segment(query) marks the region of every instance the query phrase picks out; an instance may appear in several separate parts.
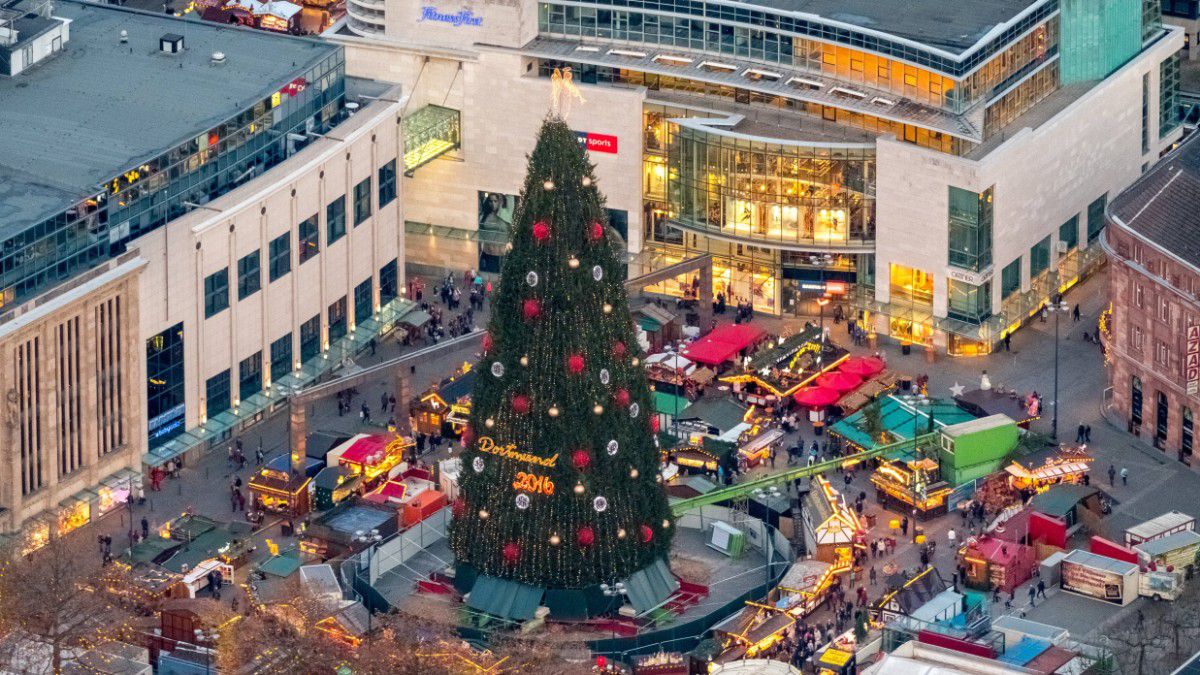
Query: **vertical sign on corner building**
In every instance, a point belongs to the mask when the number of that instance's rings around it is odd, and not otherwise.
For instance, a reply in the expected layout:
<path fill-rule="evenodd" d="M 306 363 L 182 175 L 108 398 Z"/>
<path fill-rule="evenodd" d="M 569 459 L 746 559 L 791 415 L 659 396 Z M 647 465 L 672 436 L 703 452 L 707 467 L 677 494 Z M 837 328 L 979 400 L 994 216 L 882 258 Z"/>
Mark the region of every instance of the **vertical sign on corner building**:
<path fill-rule="evenodd" d="M 1200 323 L 1191 323 L 1186 329 L 1185 377 L 1187 394 L 1190 396 L 1195 395 L 1200 391 Z"/>

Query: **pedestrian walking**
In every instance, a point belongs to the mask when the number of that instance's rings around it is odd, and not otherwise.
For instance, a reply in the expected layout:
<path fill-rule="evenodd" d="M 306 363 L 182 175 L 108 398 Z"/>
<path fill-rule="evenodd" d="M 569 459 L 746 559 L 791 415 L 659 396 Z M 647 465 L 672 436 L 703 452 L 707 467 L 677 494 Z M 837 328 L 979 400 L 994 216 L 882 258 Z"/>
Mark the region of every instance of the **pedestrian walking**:
<path fill-rule="evenodd" d="M 956 545 L 956 531 L 952 528 L 947 532 L 948 542 L 951 550 L 954 550 Z"/>
<path fill-rule="evenodd" d="M 1084 442 L 1091 444 L 1091 429 L 1090 425 L 1084 425 Z"/>
<path fill-rule="evenodd" d="M 1128 475 L 1129 477 L 1129 472 L 1126 467 L 1122 467 L 1120 471 L 1120 476 L 1124 485 L 1127 485 Z"/>
<path fill-rule="evenodd" d="M 1028 593 L 1029 597 L 1029 603 L 1031 607 L 1036 607 L 1036 586 L 1030 585 Z"/>
<path fill-rule="evenodd" d="M 255 456 L 256 462 L 256 466 L 260 467 L 264 464 L 265 456 L 260 438 L 259 446 L 256 450 Z"/>
<path fill-rule="evenodd" d="M 1110 486 L 1115 486 L 1116 469 L 1114 465 L 1110 464 L 1108 471 L 1108 475 L 1110 480 Z"/>
<path fill-rule="evenodd" d="M 149 522 L 147 518 L 143 517 L 140 522 L 142 535 L 143 539 L 148 538 L 149 528 Z"/>
<path fill-rule="evenodd" d="M 1008 353 L 1011 349 L 1011 333 L 1006 333 L 1003 338 L 1004 350 Z"/>
<path fill-rule="evenodd" d="M 1076 443 L 1081 444 L 1085 442 L 1085 427 L 1082 423 L 1077 428 Z"/>
<path fill-rule="evenodd" d="M 909 525 L 909 520 L 907 516 L 904 516 L 901 522 L 901 528 L 903 536 L 907 536 L 908 529 Z"/>
<path fill-rule="evenodd" d="M 872 566 L 869 570 L 869 582 L 871 586 L 876 585 L 877 578 L 877 574 L 876 569 Z"/>
<path fill-rule="evenodd" d="M 1046 598 L 1045 587 L 1046 589 L 1045 581 L 1040 578 L 1037 583 L 1037 597 Z"/>
<path fill-rule="evenodd" d="M 360 415 L 361 420 L 365 423 L 370 423 L 370 410 L 368 405 L 364 402 L 361 406 Z"/>
<path fill-rule="evenodd" d="M 1076 322 L 1080 321 L 1081 317 L 1081 313 L 1079 304 L 1075 304 L 1073 308 L 1072 313 L 1073 321 Z"/>

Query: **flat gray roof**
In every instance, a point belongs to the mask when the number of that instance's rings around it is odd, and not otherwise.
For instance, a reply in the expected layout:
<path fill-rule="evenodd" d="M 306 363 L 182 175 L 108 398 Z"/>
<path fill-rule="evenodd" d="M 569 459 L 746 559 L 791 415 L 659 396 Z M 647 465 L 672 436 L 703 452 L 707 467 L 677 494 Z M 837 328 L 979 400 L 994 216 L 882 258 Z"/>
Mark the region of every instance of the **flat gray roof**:
<path fill-rule="evenodd" d="M 55 16 L 70 20 L 70 38 L 61 53 L 12 78 L 0 77 L 0 232 L 33 223 L 62 211 L 78 200 L 95 192 L 100 184 L 219 124 L 294 79 L 298 74 L 340 49 L 336 45 L 271 33 L 69 0 L 55 2 Z M 159 38 L 168 32 L 185 35 L 185 53 L 173 55 L 159 52 Z M 217 67 L 210 63 L 212 52 L 224 52 L 227 62 Z M 121 30 L 128 31 L 128 45 L 118 41 Z"/>
<path fill-rule="evenodd" d="M 805 13 L 914 41 L 925 45 L 959 53 L 972 47 L 997 25 L 1008 22 L 1041 0 L 956 0 L 949 2 L 942 0 L 751 0 L 747 3 L 781 11 Z"/>

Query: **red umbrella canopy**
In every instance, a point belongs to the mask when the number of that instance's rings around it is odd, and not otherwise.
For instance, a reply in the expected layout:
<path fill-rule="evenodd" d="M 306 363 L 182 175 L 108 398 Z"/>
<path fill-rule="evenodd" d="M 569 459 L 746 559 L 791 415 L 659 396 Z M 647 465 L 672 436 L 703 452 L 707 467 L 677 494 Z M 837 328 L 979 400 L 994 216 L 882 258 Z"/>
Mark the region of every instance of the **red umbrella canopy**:
<path fill-rule="evenodd" d="M 816 380 L 817 385 L 824 388 L 828 388 L 841 393 L 850 391 L 862 384 L 862 378 L 857 375 L 844 372 L 830 372 L 819 376 Z"/>
<path fill-rule="evenodd" d="M 811 386 L 802 389 L 793 394 L 793 398 L 798 404 L 809 407 L 819 408 L 831 405 L 837 401 L 841 395 L 839 392 L 828 388 L 816 386 Z"/>
<path fill-rule="evenodd" d="M 850 357 L 838 367 L 841 372 L 852 374 L 864 378 L 870 377 L 879 373 L 885 369 L 885 365 L 880 359 L 873 357 Z"/>

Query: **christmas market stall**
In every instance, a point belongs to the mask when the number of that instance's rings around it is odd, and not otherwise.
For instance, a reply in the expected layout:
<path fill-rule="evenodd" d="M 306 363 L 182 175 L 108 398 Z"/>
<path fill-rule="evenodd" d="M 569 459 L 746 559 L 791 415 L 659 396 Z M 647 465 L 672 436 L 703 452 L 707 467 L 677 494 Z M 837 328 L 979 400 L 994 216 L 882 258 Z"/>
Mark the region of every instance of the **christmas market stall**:
<path fill-rule="evenodd" d="M 998 414 L 982 418 L 964 421 L 942 427 L 938 452 L 938 458 L 941 474 L 952 486 L 964 485 L 999 471 L 1017 445 L 1020 431 L 1012 418 Z"/>
<path fill-rule="evenodd" d="M 652 382 L 655 391 L 691 398 L 697 396 L 699 388 L 711 382 L 714 375 L 708 368 L 698 367 L 695 363 L 678 353 L 666 351 L 648 356 L 643 362 L 645 367 L 648 379 Z"/>
<path fill-rule="evenodd" d="M 677 420 L 678 430 L 693 442 L 699 437 L 708 437 L 729 442 L 737 442 L 743 432 L 753 426 L 746 420 L 750 413 L 749 409 L 728 396 L 716 398 L 707 398 L 696 401 L 680 412 Z"/>
<path fill-rule="evenodd" d="M 846 351 L 830 342 L 820 342 L 820 329 L 812 328 L 787 338 L 778 338 L 774 344 L 753 354 L 743 361 L 741 367 L 718 379 L 732 384 L 735 392 L 744 395 L 746 402 L 766 407 L 784 405 L 795 392 L 827 373 L 832 374 L 835 368 L 849 357 Z M 858 376 L 846 375 L 855 380 L 855 386 L 863 381 Z"/>
<path fill-rule="evenodd" d="M 327 466 L 320 471 L 314 479 L 314 502 L 315 510 L 320 511 L 328 510 L 361 490 L 362 486 L 362 476 L 347 466 Z"/>
<path fill-rule="evenodd" d="M 1196 559 L 1200 549 L 1200 534 L 1192 530 L 1182 530 L 1162 537 L 1136 544 L 1133 548 L 1139 552 L 1145 562 L 1153 569 L 1160 569 L 1168 571 L 1175 569 L 1185 571 L 1189 579 L 1194 572 Z"/>
<path fill-rule="evenodd" d="M 825 478 L 816 476 L 802 502 L 806 549 L 815 552 L 816 559 L 831 565 L 834 573 L 850 571 L 854 558 L 854 546 L 862 542 L 865 529 L 854 509 L 847 505 L 843 496 L 835 490 Z"/>
<path fill-rule="evenodd" d="M 1033 577 L 1037 562 L 1036 553 L 1033 547 L 992 536 L 970 537 L 956 553 L 959 567 L 966 570 L 965 584 L 969 587 L 981 590 L 999 589 L 1002 593 L 1008 593 Z"/>
<path fill-rule="evenodd" d="M 860 450 L 869 450 L 879 445 L 912 439 L 915 435 L 920 435 L 963 422 L 974 420 L 975 416 L 949 401 L 930 399 L 927 404 L 916 407 L 903 401 L 895 395 L 888 395 L 844 418 L 830 428 L 831 433 L 841 438 L 853 448 Z M 898 449 L 888 456 L 893 459 L 902 458 L 912 459 L 905 449 Z"/>
<path fill-rule="evenodd" d="M 1089 472 L 1093 457 L 1081 448 L 1069 448 L 1054 456 L 1046 458 L 1040 466 L 1028 467 L 1015 460 L 1004 469 L 1009 476 L 1009 483 L 1014 489 L 1028 493 L 1043 492 L 1051 486 L 1062 483 L 1083 484 Z"/>
<path fill-rule="evenodd" d="M 927 458 L 908 461 L 894 460 L 883 460 L 871 477 L 879 503 L 887 508 L 903 513 L 913 513 L 920 521 L 947 513 L 947 500 L 953 488 L 940 476 L 938 463 Z"/>
<path fill-rule="evenodd" d="M 835 570 L 834 565 L 818 560 L 808 559 L 796 561 L 781 580 L 777 588 L 773 590 L 768 598 L 771 604 L 783 609 L 796 618 L 803 618 L 820 606 L 832 588 L 838 584 L 837 575 L 849 569 Z"/>
<path fill-rule="evenodd" d="M 347 444 L 331 451 L 328 457 L 329 466 L 345 467 L 353 475 L 362 477 L 364 488 L 370 489 L 398 470 L 402 470 L 406 451 L 415 445 L 412 439 L 404 436 L 383 434 L 367 435 L 361 434 L 356 436 Z"/>
<path fill-rule="evenodd" d="M 750 322 L 740 324 L 723 324 L 714 329 L 706 335 L 686 346 L 681 353 L 692 361 L 716 368 L 719 373 L 732 366 L 741 357 L 748 354 L 767 337 L 766 330 Z"/>
<path fill-rule="evenodd" d="M 686 443 L 668 452 L 668 461 L 679 466 L 684 473 L 698 473 L 702 474 L 715 473 L 720 466 L 730 466 L 731 457 L 736 451 L 737 447 L 735 443 L 717 440 L 706 436 L 696 436 L 693 442 Z"/>
<path fill-rule="evenodd" d="M 473 370 L 469 364 L 464 363 L 455 374 L 429 389 L 420 397 L 412 411 L 412 426 L 413 432 L 445 437 L 459 437 L 471 412 L 471 396 L 477 377 L 477 371 Z"/>
<path fill-rule="evenodd" d="M 985 389 L 974 389 L 954 397 L 956 403 L 965 410 L 979 417 L 1002 414 L 1014 420 L 1022 429 L 1028 429 L 1030 424 L 1040 418 L 1039 404 L 1031 396 L 1022 396 L 1014 391 L 998 387 Z"/>
<path fill-rule="evenodd" d="M 647 303 L 631 309 L 631 314 L 638 328 L 644 333 L 651 350 L 662 350 L 664 345 L 672 343 L 680 339 L 681 335 L 680 323 L 676 314 L 653 303 Z"/>
<path fill-rule="evenodd" d="M 285 454 L 270 460 L 249 482 L 249 490 L 253 498 L 254 509 L 270 512 L 289 518 L 296 519 L 301 518 L 308 514 L 311 508 L 311 478 L 308 472 L 308 468 L 314 469 L 314 475 L 319 469 L 319 465 L 315 460 L 307 459 L 309 465 L 305 471 L 292 471 L 289 456 Z"/>

